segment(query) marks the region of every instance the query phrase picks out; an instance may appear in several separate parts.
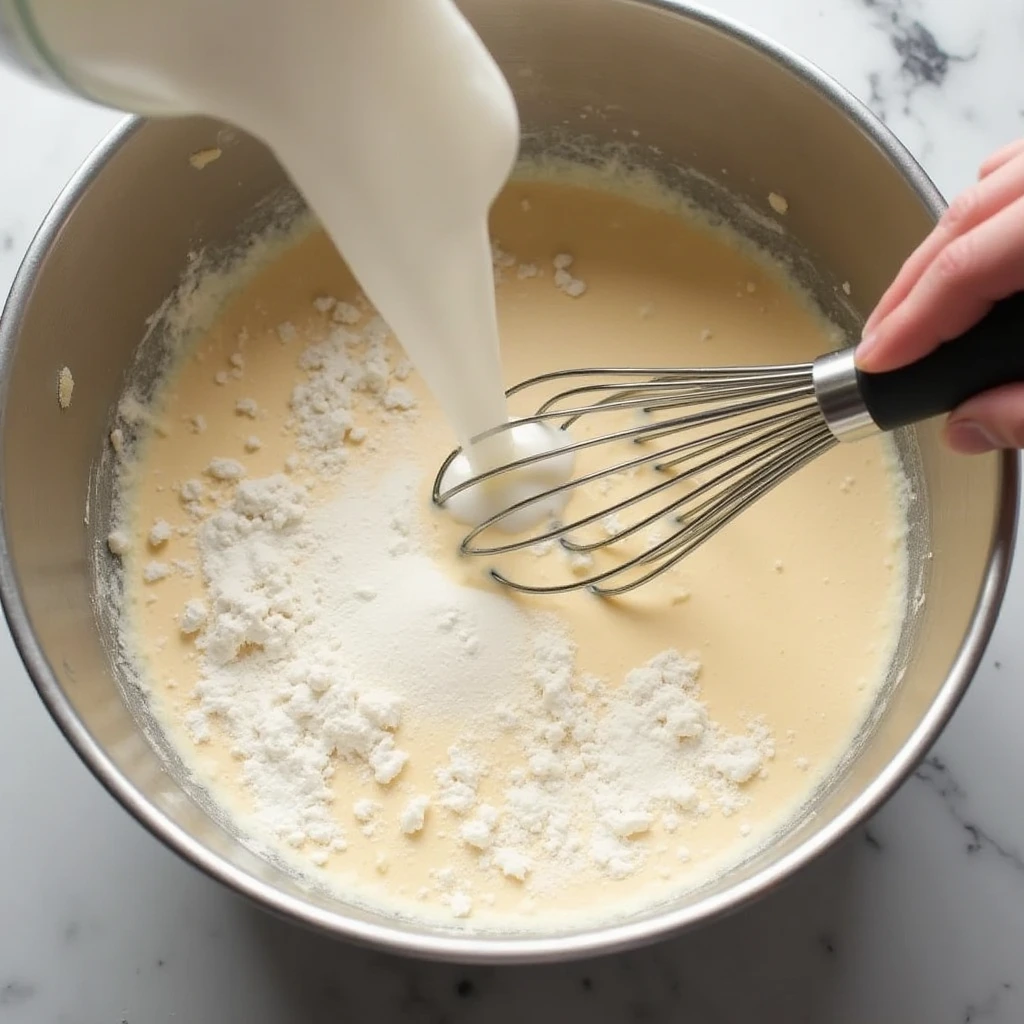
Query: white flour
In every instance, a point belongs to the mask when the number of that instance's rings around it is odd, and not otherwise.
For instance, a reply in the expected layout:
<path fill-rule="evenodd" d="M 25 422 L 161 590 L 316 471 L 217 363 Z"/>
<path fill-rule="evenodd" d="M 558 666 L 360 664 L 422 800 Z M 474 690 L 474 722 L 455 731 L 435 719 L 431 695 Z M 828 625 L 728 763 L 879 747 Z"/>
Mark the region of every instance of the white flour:
<path fill-rule="evenodd" d="M 459 585 L 434 562 L 420 534 L 422 483 L 417 467 L 397 465 L 371 478 L 348 465 L 352 447 L 375 443 L 376 423 L 394 431 L 416 414 L 411 394 L 400 386 L 408 372 L 380 319 L 363 309 L 322 296 L 316 307 L 334 322 L 326 339 L 296 354 L 305 379 L 293 389 L 289 427 L 311 479 L 345 473 L 334 497 L 317 503 L 295 473 L 251 479 L 242 463 L 222 457 L 209 462 L 206 481 L 178 481 L 178 497 L 194 519 L 205 597 L 186 602 L 176 622 L 201 655 L 201 679 L 184 725 L 197 745 L 226 734 L 255 807 L 255 830 L 297 850 L 317 869 L 355 843 L 411 842 L 426 830 L 443 829 L 469 851 L 476 870 L 448 868 L 435 872 L 431 893 L 455 917 L 468 917 L 507 878 L 537 896 L 591 873 L 620 880 L 642 868 L 650 849 L 643 837 L 656 828 L 671 835 L 687 820 L 736 813 L 746 801 L 742 786 L 761 773 L 774 752 L 770 734 L 757 723 L 730 735 L 711 720 L 700 698 L 696 661 L 666 650 L 619 681 L 577 673 L 575 645 L 557 619 L 529 613 L 500 593 Z M 445 721 L 462 736 L 442 764 L 425 766 L 434 784 L 410 795 L 390 818 L 376 800 L 360 798 L 344 812 L 337 807 L 330 780 L 343 762 L 382 792 L 402 779 L 409 760 L 402 748 L 403 723 Z M 151 559 L 141 571 L 154 586 L 174 568 Z M 149 527 L 147 545 L 159 549 L 170 535 L 162 520 Z M 494 744 L 510 741 L 519 755 L 511 762 L 494 758 Z M 114 552 L 129 550 L 125 531 L 115 530 L 108 543 Z M 257 412 L 254 403 L 235 401 L 234 410 L 245 418 Z"/>
<path fill-rule="evenodd" d="M 205 664 L 198 695 L 201 714 L 189 724 L 197 741 L 208 734 L 209 715 L 226 725 L 264 825 L 291 845 L 337 849 L 347 838 L 330 809 L 329 781 L 337 760 L 357 764 L 382 787 L 400 777 L 407 760 L 400 746 L 403 716 L 460 718 L 468 737 L 435 772 L 436 790 L 411 800 L 397 821 L 382 826 L 411 835 L 423 830 L 428 812 L 456 818 L 460 839 L 477 853 L 481 879 L 460 881 L 462 893 L 483 886 L 492 871 L 548 889 L 594 868 L 612 878 L 626 878 L 643 864 L 646 849 L 634 840 L 659 821 L 668 827 L 685 815 L 731 814 L 743 806 L 742 784 L 758 774 L 774 750 L 763 728 L 729 736 L 711 721 L 699 698 L 696 663 L 668 650 L 630 673 L 617 690 L 600 680 L 576 677 L 574 646 L 555 622 L 532 619 L 499 596 L 451 583 L 425 553 L 415 537 L 413 489 L 399 472 L 372 496 L 349 496 L 311 513 L 302 488 L 282 476 L 239 483 L 231 508 L 211 515 L 200 529 L 200 548 L 210 610 L 189 604 L 181 614 L 182 629 L 198 628 Z M 514 735 L 524 751 L 522 761 L 501 779 L 501 800 L 488 805 L 477 798 L 482 777 L 495 771 L 484 744 L 473 740 L 473 721 Z M 356 817 L 369 819 L 368 806 L 356 808 Z"/>
<path fill-rule="evenodd" d="M 505 597 L 455 583 L 433 561 L 416 536 L 419 474 L 408 467 L 379 480 L 352 480 L 344 495 L 321 509 L 307 527 L 318 555 L 305 568 L 302 586 L 317 597 L 321 622 L 337 623 L 347 665 L 356 677 L 394 690 L 419 715 L 467 721 L 489 711 L 497 695 L 510 700 L 528 693 L 528 679 L 521 666 L 529 652 L 530 619 Z"/>

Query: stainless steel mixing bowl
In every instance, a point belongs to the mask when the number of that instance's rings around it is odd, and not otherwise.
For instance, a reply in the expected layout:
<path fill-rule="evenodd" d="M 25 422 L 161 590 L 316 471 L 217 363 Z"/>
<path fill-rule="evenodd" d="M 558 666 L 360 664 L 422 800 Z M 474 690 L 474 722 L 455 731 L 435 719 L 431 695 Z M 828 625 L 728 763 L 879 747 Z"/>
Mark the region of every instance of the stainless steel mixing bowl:
<path fill-rule="evenodd" d="M 185 791 L 168 759 L 156 751 L 139 726 L 144 709 L 112 666 L 108 623 L 94 602 L 93 560 L 106 512 L 85 505 L 110 419 L 148 317 L 176 285 L 190 250 L 227 241 L 254 205 L 282 184 L 282 172 L 263 146 L 239 134 L 225 142 L 221 125 L 194 120 L 126 123 L 99 148 L 60 197 L 30 249 L 0 323 L 0 384 L 2 388 L 0 594 L 24 662 L 58 725 L 92 771 L 140 822 L 194 865 L 272 911 L 331 933 L 400 952 L 460 960 L 516 961 L 567 958 L 633 946 L 716 917 L 774 888 L 870 814 L 904 779 L 939 733 L 968 685 L 990 633 L 1007 577 L 1017 509 L 1018 464 L 1013 454 L 958 459 L 943 449 L 934 423 L 916 430 L 919 529 L 913 560 L 924 599 L 910 619 L 897 672 L 861 742 L 795 827 L 767 849 L 705 889 L 614 923 L 539 937 L 474 936 L 396 921 L 305 890 L 284 872 L 252 854 Z M 850 281 L 857 313 L 864 314 L 941 210 L 941 199 L 920 169 L 889 133 L 838 86 L 805 62 L 727 21 L 668 0 L 466 0 L 464 7 L 509 75 L 528 131 L 569 127 L 600 142 L 631 141 L 664 172 L 679 164 L 727 184 L 736 196 L 766 215 L 769 190 L 789 198 L 788 242 L 766 229 L 765 236 L 826 273 L 807 276 L 838 316 L 849 315 L 833 297 L 837 282 Z M 71 408 L 58 409 L 55 380 L 66 364 L 76 382 Z M 221 138 L 225 155 L 198 173 L 187 158 Z M 687 180 L 713 204 L 721 194 L 692 174 Z"/>

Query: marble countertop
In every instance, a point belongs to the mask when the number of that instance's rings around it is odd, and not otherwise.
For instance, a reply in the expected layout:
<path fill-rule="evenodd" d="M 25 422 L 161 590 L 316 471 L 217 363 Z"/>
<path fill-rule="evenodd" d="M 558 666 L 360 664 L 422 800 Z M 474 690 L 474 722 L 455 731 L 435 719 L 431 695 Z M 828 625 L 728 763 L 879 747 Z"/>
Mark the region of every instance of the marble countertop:
<path fill-rule="evenodd" d="M 372 1021 L 388 1024 L 671 1021 L 697 1024 L 1020 1024 L 1024 1019 L 1024 747 L 1024 651 L 1016 631 L 1024 618 L 1024 561 L 1019 561 L 992 645 L 964 703 L 926 762 L 870 824 L 776 895 L 722 923 L 642 951 L 596 961 L 542 968 L 474 969 L 411 962 L 331 943 L 254 910 L 165 851 L 112 801 L 77 760 L 45 713 L 3 627 L 0 645 L 0 1024 L 111 1024 Z M 984 155 L 1024 131 L 1024 6 L 1017 0 L 715 0 L 708 5 L 758 28 L 816 62 L 864 100 L 903 138 L 948 196 L 967 185 Z M 0 295 L 5 293 L 37 223 L 79 161 L 114 122 L 114 115 L 50 94 L 0 71 Z"/>

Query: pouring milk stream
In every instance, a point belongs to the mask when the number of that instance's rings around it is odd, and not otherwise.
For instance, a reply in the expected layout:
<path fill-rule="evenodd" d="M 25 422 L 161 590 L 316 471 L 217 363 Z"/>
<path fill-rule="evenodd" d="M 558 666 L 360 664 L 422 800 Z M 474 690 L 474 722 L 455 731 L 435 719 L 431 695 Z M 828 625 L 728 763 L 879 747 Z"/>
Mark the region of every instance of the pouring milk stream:
<path fill-rule="evenodd" d="M 0 0 L 0 54 L 95 100 L 149 115 L 205 114 L 231 122 L 265 141 L 278 157 L 435 396 L 467 454 L 454 462 L 447 481 L 452 484 L 499 464 L 559 446 L 555 432 L 537 424 L 524 424 L 474 443 L 472 439 L 506 422 L 487 214 L 510 173 L 518 153 L 519 121 L 512 92 L 489 52 L 451 0 L 323 0 L 294 8 L 267 0 L 181 0 L 173 4 L 148 0 Z M 478 522 L 519 499 L 569 478 L 569 456 L 465 492 L 448 507 L 461 521 Z M 540 509 L 537 520 L 555 510 Z"/>

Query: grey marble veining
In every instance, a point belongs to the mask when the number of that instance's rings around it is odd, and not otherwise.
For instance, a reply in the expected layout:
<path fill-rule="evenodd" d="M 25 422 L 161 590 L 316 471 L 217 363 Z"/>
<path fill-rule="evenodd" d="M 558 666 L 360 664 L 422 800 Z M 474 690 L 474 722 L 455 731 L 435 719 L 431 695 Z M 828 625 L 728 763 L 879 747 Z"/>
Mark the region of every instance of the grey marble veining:
<path fill-rule="evenodd" d="M 869 826 L 774 895 L 715 926 L 630 954 L 583 963 L 519 969 L 474 969 L 410 962 L 333 943 L 262 915 L 182 864 L 128 819 L 87 774 L 47 718 L 22 670 L 5 629 L 0 641 L 0 1024 L 150 1024 L 160 1022 L 275 1024 L 372 1021 L 384 1024 L 552 1024 L 569 1021 L 710 1024 L 1017 1024 L 1024 1022 L 1024 743 L 1024 656 L 1018 624 L 1024 617 L 1024 584 L 1016 571 L 997 631 L 977 680 L 934 751 Z M 1017 0 L 716 0 L 708 5 L 758 28 L 813 60 L 858 95 L 902 138 L 948 195 L 967 185 L 984 155 L 1024 131 L 1024 5 Z M 0 289 L 5 291 L 35 227 L 75 166 L 115 117 L 42 92 L 0 71 Z"/>
<path fill-rule="evenodd" d="M 1007 866 L 1018 872 L 1024 873 L 1024 857 L 1021 850 L 1015 845 L 1010 845 L 998 835 L 992 834 L 987 828 L 975 822 L 969 797 L 940 755 L 934 753 L 927 757 L 914 774 L 915 778 L 923 783 L 939 797 L 951 818 L 964 831 L 961 837 L 966 854 L 991 853 L 1005 862 Z"/>

